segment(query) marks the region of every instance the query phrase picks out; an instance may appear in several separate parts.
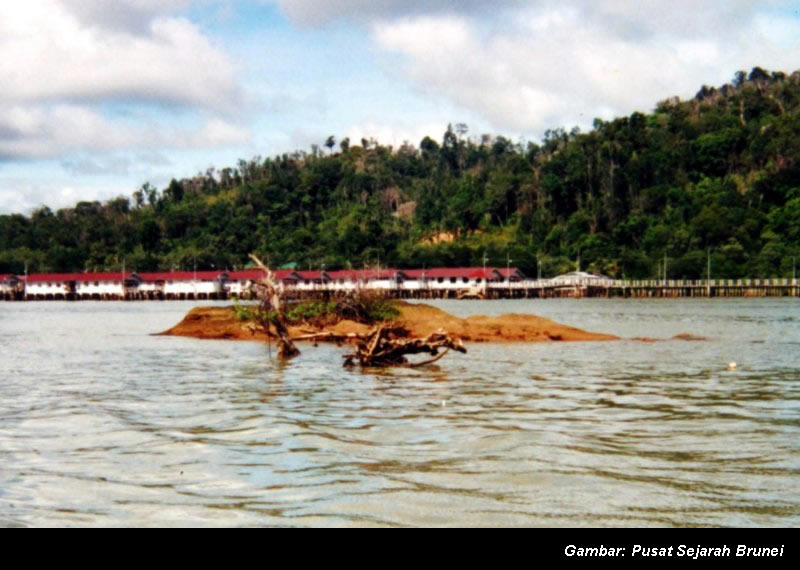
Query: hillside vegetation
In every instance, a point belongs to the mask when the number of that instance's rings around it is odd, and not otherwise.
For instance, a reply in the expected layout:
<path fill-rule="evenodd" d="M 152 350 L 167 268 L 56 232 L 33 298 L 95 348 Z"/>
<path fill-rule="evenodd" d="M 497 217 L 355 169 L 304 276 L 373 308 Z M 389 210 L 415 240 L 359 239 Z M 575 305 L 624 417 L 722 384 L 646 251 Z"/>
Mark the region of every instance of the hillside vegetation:
<path fill-rule="evenodd" d="M 319 147 L 265 159 L 242 160 L 235 166 L 173 182 L 161 190 L 146 184 L 131 195 L 101 202 L 84 202 L 54 212 L 45 206 L 28 215 L 0 215 L 0 273 L 51 271 L 119 270 L 125 262 L 128 270 L 235 268 L 246 263 L 248 253 L 255 252 L 275 266 L 295 261 L 300 268 L 461 266 L 511 263 L 534 277 L 540 269 L 544 277 L 572 269 L 580 258 L 581 268 L 617 277 L 641 278 L 662 275 L 665 257 L 669 278 L 704 277 L 710 254 L 714 278 L 791 276 L 800 248 L 800 71 L 790 75 L 756 68 L 749 73 L 738 72 L 731 83 L 717 88 L 703 87 L 692 100 L 669 99 L 658 103 L 653 112 L 595 122 L 591 132 L 550 130 L 540 144 L 513 141 L 501 136 L 471 136 L 465 124 L 449 127 L 440 142 L 427 137 L 416 146 L 389 147 L 372 140 L 353 141 L 331 137 Z"/>

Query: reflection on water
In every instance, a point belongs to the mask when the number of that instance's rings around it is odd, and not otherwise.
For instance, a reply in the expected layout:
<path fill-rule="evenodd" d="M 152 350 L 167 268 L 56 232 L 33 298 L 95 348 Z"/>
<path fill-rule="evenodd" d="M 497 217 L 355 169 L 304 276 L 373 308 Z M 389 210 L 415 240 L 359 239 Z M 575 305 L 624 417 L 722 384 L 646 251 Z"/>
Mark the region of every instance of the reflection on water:
<path fill-rule="evenodd" d="M 780 526 L 800 524 L 800 334 L 799 303 L 781 299 L 731 300 L 441 302 L 442 308 L 459 314 L 529 312 L 588 329 L 621 335 L 667 338 L 683 332 L 709 337 L 709 342 L 643 342 L 468 345 L 468 355 L 450 354 L 436 365 L 418 369 L 346 370 L 341 367 L 343 348 L 306 346 L 301 357 L 281 366 L 267 359 L 264 345 L 148 336 L 175 323 L 191 305 L 179 303 L 0 304 L 0 525 L 287 525 L 310 526 L 373 525 L 651 525 Z M 735 372 L 726 369 L 732 359 L 740 365 Z"/>

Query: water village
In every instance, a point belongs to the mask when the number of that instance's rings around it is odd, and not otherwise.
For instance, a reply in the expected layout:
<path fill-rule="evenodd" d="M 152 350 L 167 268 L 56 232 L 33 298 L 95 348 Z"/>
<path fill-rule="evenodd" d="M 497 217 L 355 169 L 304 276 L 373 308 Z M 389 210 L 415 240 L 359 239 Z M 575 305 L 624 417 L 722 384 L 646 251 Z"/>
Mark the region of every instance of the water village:
<path fill-rule="evenodd" d="M 289 298 L 326 298 L 360 289 L 379 291 L 391 297 L 407 299 L 472 299 L 590 297 L 644 298 L 655 297 L 800 297 L 800 282 L 797 278 L 668 280 L 620 280 L 580 271 L 576 271 L 548 279 L 530 278 L 514 267 L 461 267 L 463 268 L 327 270 L 300 271 L 296 270 L 279 270 L 275 272 Z M 0 275 L 0 299 L 7 301 L 84 300 L 220 300 L 236 298 L 247 299 L 253 297 L 254 285 L 263 275 L 260 269 L 234 271 L 177 271 L 157 273 L 133 272 L 11 275 Z"/>

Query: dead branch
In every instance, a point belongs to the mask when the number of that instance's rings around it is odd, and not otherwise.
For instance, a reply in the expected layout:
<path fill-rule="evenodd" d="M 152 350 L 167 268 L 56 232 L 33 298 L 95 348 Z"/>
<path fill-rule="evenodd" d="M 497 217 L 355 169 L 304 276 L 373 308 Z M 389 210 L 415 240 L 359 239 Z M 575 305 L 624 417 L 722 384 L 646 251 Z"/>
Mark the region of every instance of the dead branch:
<path fill-rule="evenodd" d="M 250 258 L 255 262 L 264 273 L 264 277 L 256 285 L 257 294 L 260 304 L 258 315 L 259 324 L 263 330 L 269 334 L 270 324 L 273 326 L 279 338 L 278 345 L 278 357 L 286 359 L 301 354 L 290 338 L 281 304 L 283 292 L 282 284 L 276 280 L 271 270 L 254 254 L 250 254 Z"/>

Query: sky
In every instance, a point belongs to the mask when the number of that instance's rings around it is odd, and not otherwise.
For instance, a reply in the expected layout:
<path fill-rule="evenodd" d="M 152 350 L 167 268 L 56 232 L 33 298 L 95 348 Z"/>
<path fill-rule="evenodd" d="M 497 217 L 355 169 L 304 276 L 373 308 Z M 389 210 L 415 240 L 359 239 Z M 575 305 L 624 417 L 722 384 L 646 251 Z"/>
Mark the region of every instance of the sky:
<path fill-rule="evenodd" d="M 657 102 L 673 96 L 691 98 L 702 86 L 729 83 L 736 72 L 757 66 L 791 73 L 800 68 L 800 4 L 795 0 L 526 0 L 413 0 L 28 0 L 0 5 L 0 214 L 71 206 L 82 200 L 105 200 L 121 195 L 128 197 L 146 181 L 162 189 L 173 178 L 189 178 L 212 167 L 236 166 L 236 162 L 322 146 L 328 137 L 371 138 L 396 147 L 407 141 L 417 146 L 425 135 L 440 140 L 448 124 L 466 123 L 469 136 L 502 135 L 515 140 L 540 142 L 546 130 L 557 128 L 590 130 L 593 120 L 651 111 Z"/>

